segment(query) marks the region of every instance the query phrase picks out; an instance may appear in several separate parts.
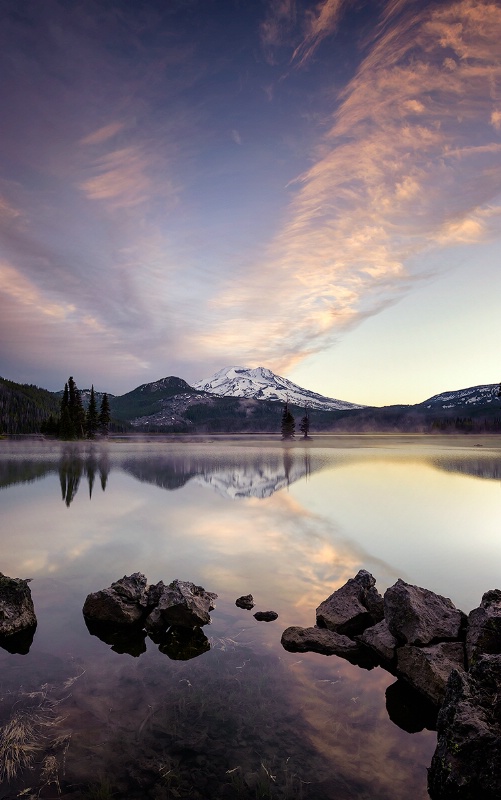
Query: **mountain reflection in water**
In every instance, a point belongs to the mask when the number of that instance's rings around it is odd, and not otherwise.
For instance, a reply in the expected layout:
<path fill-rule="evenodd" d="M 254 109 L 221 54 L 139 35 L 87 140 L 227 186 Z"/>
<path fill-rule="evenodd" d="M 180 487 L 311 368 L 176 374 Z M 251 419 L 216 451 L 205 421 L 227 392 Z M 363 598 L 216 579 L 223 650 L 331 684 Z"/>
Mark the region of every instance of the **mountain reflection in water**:
<path fill-rule="evenodd" d="M 352 446 L 272 445 L 164 442 L 44 443 L 31 449 L 0 442 L 1 572 L 30 579 L 39 626 L 23 640 L 0 644 L 0 739 L 19 720 L 32 725 L 27 743 L 36 757 L 8 781 L 1 775 L 0 800 L 16 796 L 60 797 L 78 800 L 112 796 L 129 800 L 297 798 L 315 800 L 426 800 L 426 772 L 435 746 L 434 721 L 419 699 L 379 668 L 366 671 L 334 657 L 287 653 L 280 644 L 281 633 L 289 625 L 313 626 L 316 606 L 362 567 L 374 573 L 381 593 L 399 577 L 450 597 L 466 613 L 478 604 L 484 591 L 496 587 L 501 549 L 499 541 L 499 450 L 425 443 L 397 445 L 390 438 Z M 156 642 L 141 630 L 132 632 L 86 627 L 82 612 L 85 596 L 136 570 L 154 580 L 189 579 L 219 594 L 211 625 L 201 631 L 169 630 Z M 279 620 L 265 625 L 235 605 L 236 597 L 252 592 L 258 610 L 276 610 Z"/>

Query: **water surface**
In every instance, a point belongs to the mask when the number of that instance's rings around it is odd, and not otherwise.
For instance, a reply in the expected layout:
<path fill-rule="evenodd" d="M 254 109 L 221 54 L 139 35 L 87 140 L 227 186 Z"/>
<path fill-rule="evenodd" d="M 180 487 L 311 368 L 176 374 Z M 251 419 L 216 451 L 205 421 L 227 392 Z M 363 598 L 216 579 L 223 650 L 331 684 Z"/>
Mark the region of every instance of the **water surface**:
<path fill-rule="evenodd" d="M 0 442 L 1 572 L 30 579 L 39 624 L 27 654 L 0 651 L 0 725 L 25 724 L 34 747 L 32 763 L 0 787 L 0 796 L 162 798 L 315 798 L 319 800 L 426 798 L 426 770 L 435 746 L 435 733 L 426 729 L 410 734 L 423 723 L 401 715 L 406 699 L 385 690 L 396 681 L 381 669 L 362 670 L 335 657 L 286 653 L 280 645 L 281 632 L 290 625 L 313 625 L 316 605 L 363 567 L 373 573 L 381 593 L 399 577 L 447 596 L 466 613 L 478 604 L 484 591 L 498 587 L 501 453 L 497 438 L 449 440 L 420 437 L 334 437 L 287 445 L 249 437 L 242 440 L 119 442 L 81 444 Z M 135 642 L 104 641 L 88 632 L 81 611 L 86 595 L 138 570 L 152 582 L 188 579 L 219 595 L 211 623 L 189 651 L 176 640 L 160 647 L 147 637 Z M 251 612 L 236 608 L 235 598 L 251 592 L 258 610 L 275 610 L 280 616 L 274 623 L 258 623 Z"/>

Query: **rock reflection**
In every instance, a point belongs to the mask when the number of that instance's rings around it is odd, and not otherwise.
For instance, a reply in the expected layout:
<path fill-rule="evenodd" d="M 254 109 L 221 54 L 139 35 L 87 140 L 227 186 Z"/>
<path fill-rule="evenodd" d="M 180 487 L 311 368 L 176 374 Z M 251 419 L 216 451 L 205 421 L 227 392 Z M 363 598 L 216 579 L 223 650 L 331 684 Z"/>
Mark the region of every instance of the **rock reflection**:
<path fill-rule="evenodd" d="M 139 625 L 116 625 L 94 621 L 84 618 L 89 633 L 98 638 L 104 643 L 111 646 L 111 650 L 119 654 L 127 654 L 136 658 L 146 652 L 146 635 L 158 646 L 159 651 L 174 661 L 186 661 L 202 655 L 210 650 L 210 641 L 199 627 L 187 628 L 179 626 L 172 626 L 166 631 L 159 633 L 148 633 Z"/>
<path fill-rule="evenodd" d="M 409 733 L 418 733 L 425 729 L 432 731 L 436 731 L 438 711 L 438 707 L 435 706 L 404 681 L 400 679 L 388 686 L 385 693 L 388 716 L 393 723 L 403 730 Z"/>
<path fill-rule="evenodd" d="M 111 650 L 119 654 L 128 654 L 134 657 L 139 657 L 142 653 L 146 652 L 146 633 L 141 626 L 135 626 L 125 625 L 121 626 L 92 621 L 84 618 L 88 630 L 91 635 L 95 636 L 105 643 L 111 646 Z"/>
<path fill-rule="evenodd" d="M 12 654 L 27 655 L 32 645 L 37 626 L 34 625 L 19 632 L 8 636 L 0 636 L 0 648 Z"/>

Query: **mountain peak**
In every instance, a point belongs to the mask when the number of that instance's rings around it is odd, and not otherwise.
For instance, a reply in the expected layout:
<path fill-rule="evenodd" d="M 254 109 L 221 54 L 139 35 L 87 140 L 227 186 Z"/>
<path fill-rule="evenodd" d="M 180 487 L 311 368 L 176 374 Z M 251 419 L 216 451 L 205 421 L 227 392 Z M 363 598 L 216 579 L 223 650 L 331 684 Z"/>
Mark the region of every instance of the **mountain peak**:
<path fill-rule="evenodd" d="M 193 385 L 196 389 L 223 396 L 231 396 L 283 402 L 287 401 L 294 405 L 307 406 L 311 409 L 322 410 L 341 410 L 353 408 L 363 408 L 363 406 L 348 402 L 326 397 L 298 386 L 287 379 L 277 375 L 266 367 L 249 368 L 241 366 L 229 366 L 218 371 L 212 377 L 198 381 Z"/>

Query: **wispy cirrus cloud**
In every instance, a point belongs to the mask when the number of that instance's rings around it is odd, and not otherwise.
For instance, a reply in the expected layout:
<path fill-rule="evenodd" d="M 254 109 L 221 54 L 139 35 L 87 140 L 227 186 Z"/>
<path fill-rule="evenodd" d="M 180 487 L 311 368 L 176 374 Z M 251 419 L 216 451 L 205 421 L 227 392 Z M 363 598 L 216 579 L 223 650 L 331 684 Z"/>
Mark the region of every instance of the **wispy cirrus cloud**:
<path fill-rule="evenodd" d="M 282 48 L 293 49 L 292 55 L 287 59 L 297 68 L 304 67 L 312 57 L 323 40 L 335 32 L 340 22 L 343 10 L 346 5 L 346 0 L 322 0 L 313 8 L 306 8 L 294 0 L 271 0 L 267 10 L 267 14 L 260 27 L 261 43 L 265 56 L 270 64 L 277 64 L 277 52 Z"/>
<path fill-rule="evenodd" d="M 214 313 L 220 316 L 219 336 L 210 337 L 210 348 L 239 352 L 242 362 L 267 363 L 284 370 L 308 354 L 329 346 L 339 334 L 395 301 L 428 271 L 423 261 L 418 267 L 419 258 L 439 247 L 484 240 L 495 229 L 499 218 L 496 200 L 501 183 L 500 144 L 497 125 L 501 74 L 501 9 L 497 3 L 461 0 L 422 8 L 416 3 L 389 3 L 374 40 L 356 75 L 345 88 L 328 132 L 318 146 L 311 167 L 295 181 L 286 222 L 270 246 L 266 257 L 246 283 L 233 283 L 214 303 Z M 246 319 L 248 338 L 237 322 Z"/>

